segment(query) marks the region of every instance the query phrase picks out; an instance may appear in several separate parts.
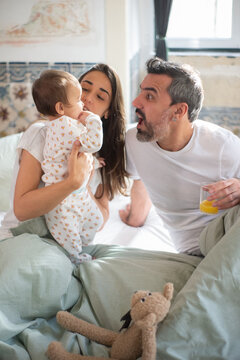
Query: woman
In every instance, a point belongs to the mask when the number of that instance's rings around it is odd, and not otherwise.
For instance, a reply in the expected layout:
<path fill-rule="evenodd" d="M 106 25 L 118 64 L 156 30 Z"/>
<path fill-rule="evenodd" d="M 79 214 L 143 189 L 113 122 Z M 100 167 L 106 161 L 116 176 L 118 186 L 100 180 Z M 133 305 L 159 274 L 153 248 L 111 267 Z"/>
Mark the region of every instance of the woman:
<path fill-rule="evenodd" d="M 103 64 L 97 64 L 81 76 L 79 80 L 81 84 L 83 93 L 82 100 L 85 105 L 85 109 L 97 114 L 101 116 L 103 127 L 103 133 L 104 135 L 102 147 L 99 152 L 99 155 L 105 159 L 106 166 L 101 169 L 101 174 L 102 184 L 99 188 L 98 196 L 102 197 L 104 192 L 108 199 L 112 200 L 114 195 L 119 192 L 122 193 L 126 188 L 126 178 L 124 145 L 125 131 L 125 116 L 122 93 L 120 80 L 115 71 L 107 65 Z M 109 86 L 109 81 L 111 84 L 111 89 Z"/>
<path fill-rule="evenodd" d="M 85 179 L 92 170 L 92 160 L 88 154 L 79 153 L 80 142 L 75 142 L 68 162 L 68 173 L 64 180 L 46 187 L 42 187 L 41 177 L 43 173 L 41 168 L 42 154 L 45 137 L 45 131 L 44 122 L 39 122 L 30 126 L 21 139 L 18 149 L 19 159 L 15 168 L 15 174 L 16 180 L 13 201 L 13 207 L 5 217 L 2 224 L 5 229 L 15 227 L 19 221 L 23 221 L 46 214 L 71 193 L 82 185 Z M 107 65 L 101 64 L 97 64 L 87 72 L 81 76 L 80 81 L 83 88 L 83 93 L 82 100 L 85 105 L 85 109 L 98 114 L 101 118 L 103 122 L 103 129 L 104 133 L 103 146 L 100 152 L 100 156 L 104 157 L 106 165 L 101 171 L 101 175 L 102 183 L 92 187 L 99 205 L 104 211 L 104 222 L 106 222 L 109 214 L 108 203 L 116 193 L 123 192 L 126 188 L 126 177 L 124 148 L 125 118 L 121 85 L 118 76 L 113 69 Z M 94 174 L 94 179 L 98 178 Z"/>

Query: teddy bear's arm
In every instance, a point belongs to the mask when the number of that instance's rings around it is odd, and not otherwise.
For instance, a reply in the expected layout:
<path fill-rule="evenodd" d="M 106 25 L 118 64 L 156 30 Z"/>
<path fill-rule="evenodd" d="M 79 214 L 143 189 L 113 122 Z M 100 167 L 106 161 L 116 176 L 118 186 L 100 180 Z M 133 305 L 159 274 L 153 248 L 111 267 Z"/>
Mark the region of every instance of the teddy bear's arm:
<path fill-rule="evenodd" d="M 156 316 L 154 313 L 151 313 L 147 315 L 143 318 L 144 319 L 138 320 L 134 323 L 141 329 L 150 328 L 156 324 L 157 317 Z"/>
<path fill-rule="evenodd" d="M 163 295 L 167 298 L 166 299 L 170 301 L 171 300 L 173 296 L 174 288 L 172 283 L 166 283 L 164 287 Z"/>
<path fill-rule="evenodd" d="M 119 334 L 113 331 L 99 327 L 93 324 L 91 324 L 83 320 L 78 318 L 66 311 L 59 311 L 56 317 L 59 324 L 66 329 L 70 331 L 79 333 L 84 336 L 90 339 L 99 343 L 107 346 L 111 346 Z"/>
<path fill-rule="evenodd" d="M 157 329 L 156 325 L 151 328 L 150 327 L 142 329 L 142 355 L 141 359 L 144 360 L 155 360 L 156 358 L 156 329 Z"/>

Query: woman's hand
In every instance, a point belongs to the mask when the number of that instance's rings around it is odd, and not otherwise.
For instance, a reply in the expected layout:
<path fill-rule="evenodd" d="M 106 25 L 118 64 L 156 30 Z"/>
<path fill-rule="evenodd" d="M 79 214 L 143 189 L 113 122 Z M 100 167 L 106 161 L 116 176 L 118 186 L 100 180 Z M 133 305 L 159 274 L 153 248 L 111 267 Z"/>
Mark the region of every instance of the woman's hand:
<path fill-rule="evenodd" d="M 93 158 L 92 154 L 88 153 L 80 153 L 79 150 L 81 145 L 79 141 L 78 140 L 74 142 L 73 146 L 68 162 L 68 171 L 67 178 L 70 183 L 73 187 L 74 190 L 78 189 L 83 183 L 86 178 L 89 177 L 91 172 L 92 172 L 93 166 Z"/>
<path fill-rule="evenodd" d="M 230 208 L 240 203 L 240 179 L 233 178 L 231 179 L 219 181 L 218 182 L 206 185 L 206 189 L 209 193 L 207 200 L 212 201 L 214 200 L 213 206 L 217 206 L 219 210 L 226 209 Z"/>

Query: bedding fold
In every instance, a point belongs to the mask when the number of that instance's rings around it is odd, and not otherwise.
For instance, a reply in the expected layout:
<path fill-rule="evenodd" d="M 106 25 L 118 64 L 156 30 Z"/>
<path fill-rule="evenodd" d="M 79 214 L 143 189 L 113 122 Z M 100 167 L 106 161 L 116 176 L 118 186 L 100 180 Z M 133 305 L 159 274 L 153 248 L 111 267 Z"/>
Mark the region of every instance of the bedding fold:
<path fill-rule="evenodd" d="M 56 314 L 59 309 L 68 309 L 75 304 L 80 295 L 81 289 L 81 284 L 73 275 L 73 266 L 70 261 L 62 251 L 49 240 L 45 241 L 36 235 L 25 234 L 3 240 L 0 244 L 0 341 L 7 341 L 29 327 L 36 318 L 48 318 Z"/>

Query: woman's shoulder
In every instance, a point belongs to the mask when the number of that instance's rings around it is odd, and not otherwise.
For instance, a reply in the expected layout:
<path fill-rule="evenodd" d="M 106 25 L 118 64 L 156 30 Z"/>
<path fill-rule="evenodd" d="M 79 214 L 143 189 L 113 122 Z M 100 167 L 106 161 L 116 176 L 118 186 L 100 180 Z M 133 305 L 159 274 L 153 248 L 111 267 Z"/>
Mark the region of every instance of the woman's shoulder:
<path fill-rule="evenodd" d="M 17 148 L 20 153 L 22 149 L 26 150 L 32 155 L 40 162 L 42 161 L 43 153 L 43 148 L 45 143 L 47 124 L 47 122 L 42 121 L 44 122 L 36 122 L 31 125 L 23 134 L 18 144 Z"/>
<path fill-rule="evenodd" d="M 47 122 L 42 121 L 41 123 L 40 121 L 34 123 L 27 128 L 23 134 L 20 140 L 18 147 L 26 143 L 28 144 L 36 141 L 37 139 L 39 142 L 43 142 L 45 141 L 47 125 Z"/>
<path fill-rule="evenodd" d="M 31 135 L 36 136 L 34 135 L 45 136 L 45 132 L 48 122 L 46 121 L 38 121 L 36 122 L 35 122 L 28 127 L 23 134 L 23 135 L 27 135 L 27 136 Z"/>

